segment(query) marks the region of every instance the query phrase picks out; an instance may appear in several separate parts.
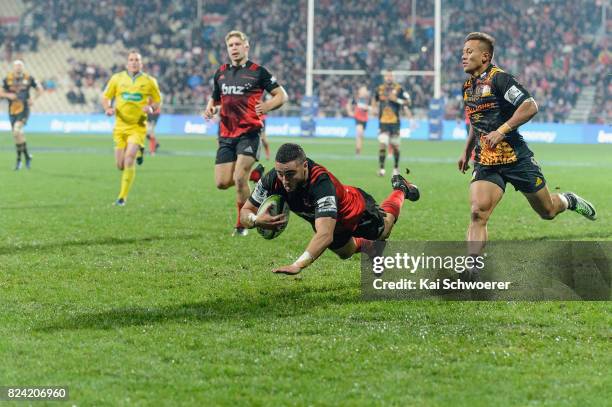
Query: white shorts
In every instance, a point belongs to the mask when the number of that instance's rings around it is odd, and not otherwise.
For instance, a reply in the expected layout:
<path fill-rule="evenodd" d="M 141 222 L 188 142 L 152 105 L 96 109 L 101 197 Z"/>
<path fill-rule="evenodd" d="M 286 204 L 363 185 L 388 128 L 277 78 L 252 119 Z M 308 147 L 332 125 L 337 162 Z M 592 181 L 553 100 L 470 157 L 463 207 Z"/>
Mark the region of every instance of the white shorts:
<path fill-rule="evenodd" d="M 380 132 L 378 136 L 378 141 L 386 146 L 390 144 L 394 146 L 398 146 L 400 145 L 400 141 L 401 139 L 399 134 L 390 134 L 387 132 Z"/>

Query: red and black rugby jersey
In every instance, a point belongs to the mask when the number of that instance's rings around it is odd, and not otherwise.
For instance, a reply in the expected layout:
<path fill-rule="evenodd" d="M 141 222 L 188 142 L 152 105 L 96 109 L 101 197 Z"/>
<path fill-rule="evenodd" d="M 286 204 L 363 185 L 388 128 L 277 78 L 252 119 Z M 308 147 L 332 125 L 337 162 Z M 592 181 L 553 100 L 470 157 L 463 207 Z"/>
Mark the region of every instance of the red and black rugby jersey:
<path fill-rule="evenodd" d="M 279 86 L 276 80 L 267 69 L 248 60 L 246 63 L 238 66 L 227 64 L 222 65 L 214 74 L 212 100 L 221 103 L 221 111 L 220 136 L 232 138 L 263 127 L 262 118 L 255 112 L 255 107 L 262 97 L 264 91 L 270 92 Z"/>
<path fill-rule="evenodd" d="M 356 228 L 365 209 L 365 199 L 356 187 L 343 185 L 335 176 L 324 167 L 307 158 L 308 168 L 308 179 L 293 192 L 287 192 L 278 177 L 275 169 L 270 170 L 257 184 L 249 200 L 254 206 L 259 207 L 268 196 L 278 194 L 284 197 L 292 211 L 314 225 L 315 219 L 319 217 L 331 217 L 337 219 L 336 231 L 345 230 L 352 231 Z"/>

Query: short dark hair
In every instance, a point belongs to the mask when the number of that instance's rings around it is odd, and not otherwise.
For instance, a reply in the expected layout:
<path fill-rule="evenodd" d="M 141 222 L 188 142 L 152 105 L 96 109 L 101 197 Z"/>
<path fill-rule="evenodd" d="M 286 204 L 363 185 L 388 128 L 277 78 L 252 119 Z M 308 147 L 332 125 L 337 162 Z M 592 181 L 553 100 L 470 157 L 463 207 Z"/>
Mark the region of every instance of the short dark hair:
<path fill-rule="evenodd" d="M 495 41 L 494 37 L 488 34 L 481 32 L 472 32 L 467 35 L 464 42 L 472 40 L 478 40 L 485 44 L 486 48 L 486 51 L 490 53 L 492 60 L 494 52 Z"/>
<path fill-rule="evenodd" d="M 275 158 L 276 162 L 283 164 L 296 160 L 300 163 L 302 163 L 306 160 L 306 156 L 304 151 L 300 145 L 293 143 L 285 143 L 279 147 Z"/>

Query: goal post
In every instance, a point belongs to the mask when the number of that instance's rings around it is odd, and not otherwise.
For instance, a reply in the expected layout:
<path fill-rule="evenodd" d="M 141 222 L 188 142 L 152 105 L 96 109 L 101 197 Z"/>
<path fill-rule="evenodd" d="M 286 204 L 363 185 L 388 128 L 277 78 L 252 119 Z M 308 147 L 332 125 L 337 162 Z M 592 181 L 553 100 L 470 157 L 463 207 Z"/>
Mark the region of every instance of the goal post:
<path fill-rule="evenodd" d="M 315 131 L 315 118 L 318 113 L 318 98 L 313 92 L 315 76 L 343 75 L 350 76 L 365 76 L 371 74 L 362 69 L 314 69 L 314 33 L 315 11 L 315 0 L 308 0 L 307 11 L 307 46 L 306 65 L 305 96 L 302 101 L 301 108 L 301 127 L 303 136 L 313 136 Z M 434 0 L 434 27 L 435 31 L 434 40 L 434 70 L 392 70 L 393 74 L 398 77 L 415 76 L 434 76 L 434 87 L 432 103 L 436 105 L 440 105 L 442 101 L 441 94 L 441 0 Z M 412 7 L 412 25 L 414 21 L 417 0 L 413 0 Z M 440 124 L 443 117 L 439 117 Z M 380 74 L 385 73 L 381 70 Z"/>

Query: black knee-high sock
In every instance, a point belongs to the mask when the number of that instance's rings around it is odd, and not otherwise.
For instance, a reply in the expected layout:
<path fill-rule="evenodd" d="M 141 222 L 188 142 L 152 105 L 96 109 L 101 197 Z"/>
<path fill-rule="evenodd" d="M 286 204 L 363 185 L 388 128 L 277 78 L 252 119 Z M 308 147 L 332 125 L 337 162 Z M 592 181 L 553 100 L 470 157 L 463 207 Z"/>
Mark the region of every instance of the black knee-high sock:
<path fill-rule="evenodd" d="M 394 168 L 396 168 L 397 169 L 399 164 L 400 152 L 399 148 L 395 147 L 393 149 L 394 164 Z"/>
<path fill-rule="evenodd" d="M 16 155 L 17 161 L 20 161 L 21 159 L 21 155 L 23 150 L 22 148 L 22 144 L 16 144 Z"/>
<path fill-rule="evenodd" d="M 386 156 L 386 149 L 380 149 L 379 152 L 379 165 L 382 170 L 384 167 Z"/>
<path fill-rule="evenodd" d="M 27 149 L 27 145 L 25 141 L 22 145 L 22 150 L 25 158 L 29 157 L 29 155 Z"/>

